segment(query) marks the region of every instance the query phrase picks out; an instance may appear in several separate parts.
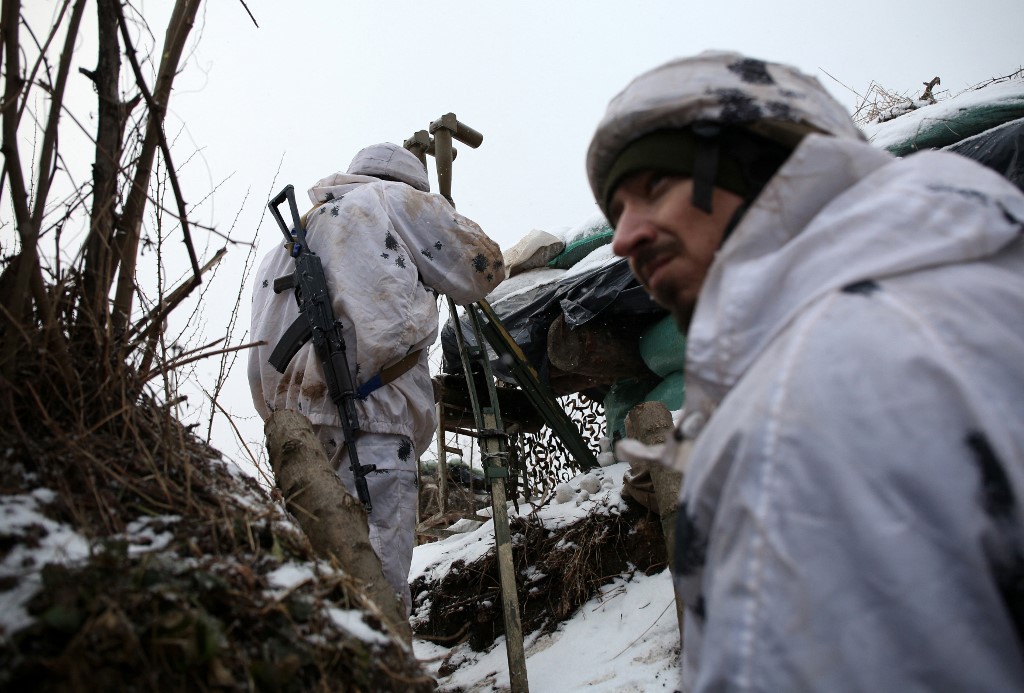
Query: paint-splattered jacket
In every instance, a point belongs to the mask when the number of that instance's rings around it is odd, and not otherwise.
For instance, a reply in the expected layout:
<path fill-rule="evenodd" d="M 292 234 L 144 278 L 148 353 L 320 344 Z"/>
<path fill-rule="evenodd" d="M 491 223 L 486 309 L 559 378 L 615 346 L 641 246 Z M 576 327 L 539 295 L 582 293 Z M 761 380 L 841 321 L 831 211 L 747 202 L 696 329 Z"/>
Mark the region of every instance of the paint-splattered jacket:
<path fill-rule="evenodd" d="M 706 691 L 1009 691 L 1024 687 L 1024 285 L 1024 196 L 999 176 L 953 154 L 927 152 L 900 161 L 865 144 L 813 136 L 807 138 L 760 196 L 713 262 L 689 331 L 686 371 L 687 401 L 669 456 L 681 460 L 694 437 L 681 496 L 676 548 L 677 582 L 687 606 L 683 664 L 684 689 Z"/>
<path fill-rule="evenodd" d="M 475 223 L 455 211 L 441 196 L 418 191 L 407 185 L 366 176 L 337 173 L 318 182 L 308 193 L 316 206 L 307 216 L 307 244 L 323 261 L 335 317 L 342 322 L 349 363 L 357 386 L 414 351 L 424 349 L 416 366 L 358 403 L 359 422 L 364 431 L 410 436 L 420 456 L 429 445 L 436 421 L 426 348 L 434 343 L 439 325 L 435 292 L 451 296 L 460 306 L 482 299 L 506 276 L 500 249 Z M 299 314 L 293 292 L 273 293 L 273 279 L 293 272 L 294 262 L 280 246 L 267 254 L 258 270 L 252 304 L 252 338 L 266 341 L 267 345 L 251 351 L 248 372 L 254 403 L 263 418 L 284 407 L 305 413 L 314 424 L 341 425 L 337 411 L 326 390 L 321 366 L 310 342 L 297 353 L 282 376 L 266 361 L 283 332 Z"/>

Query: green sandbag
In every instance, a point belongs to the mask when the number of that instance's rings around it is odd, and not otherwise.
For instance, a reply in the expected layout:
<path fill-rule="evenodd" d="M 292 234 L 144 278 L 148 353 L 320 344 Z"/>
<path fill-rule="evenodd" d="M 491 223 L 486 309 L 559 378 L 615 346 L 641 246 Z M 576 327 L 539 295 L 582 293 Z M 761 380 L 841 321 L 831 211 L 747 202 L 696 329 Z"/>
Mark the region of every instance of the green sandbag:
<path fill-rule="evenodd" d="M 682 409 L 685 396 L 683 370 L 680 369 L 669 374 L 644 397 L 642 401 L 658 401 L 663 403 L 669 411 L 676 411 Z"/>
<path fill-rule="evenodd" d="M 624 437 L 625 433 L 624 426 L 625 418 L 629 411 L 640 402 L 645 401 L 645 396 L 661 381 L 651 378 L 627 378 L 613 382 L 603 401 L 607 428 L 607 436 L 611 438 Z"/>
<path fill-rule="evenodd" d="M 670 314 L 643 332 L 639 340 L 639 348 L 642 359 L 650 370 L 663 378 L 674 372 L 682 369 L 685 361 L 686 341 L 684 336 L 678 329 L 674 319 Z"/>
<path fill-rule="evenodd" d="M 958 113 L 951 118 L 937 119 L 924 119 L 909 138 L 896 142 L 885 147 L 888 151 L 897 156 L 905 156 L 916 151 L 945 147 L 999 125 L 1024 116 L 1024 97 L 1017 99 L 973 106 Z"/>
<path fill-rule="evenodd" d="M 605 230 L 593 235 L 582 238 L 569 244 L 557 255 L 548 262 L 548 268 L 569 269 L 597 248 L 609 244 L 612 239 L 614 232 L 606 225 Z"/>

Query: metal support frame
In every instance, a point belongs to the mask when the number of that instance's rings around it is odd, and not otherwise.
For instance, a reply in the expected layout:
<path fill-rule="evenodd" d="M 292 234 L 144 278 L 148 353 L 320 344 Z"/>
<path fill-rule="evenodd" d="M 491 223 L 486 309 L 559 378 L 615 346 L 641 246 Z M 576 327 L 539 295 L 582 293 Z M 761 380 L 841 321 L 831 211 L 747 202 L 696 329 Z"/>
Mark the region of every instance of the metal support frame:
<path fill-rule="evenodd" d="M 447 298 L 452 317 L 475 422 L 479 435 L 485 479 L 490 491 L 500 580 L 511 688 L 515 693 L 528 691 L 528 685 L 523 640 L 507 506 L 507 482 L 512 480 L 514 493 L 514 476 L 510 476 L 507 437 L 503 429 L 497 394 L 486 350 L 483 346 L 480 322 L 476 303 L 465 307 L 476 338 L 476 346 L 469 346 L 457 317 L 457 308 L 452 298 Z M 486 384 L 487 406 L 482 402 L 474 381 L 474 365 L 479 369 Z"/>
<path fill-rule="evenodd" d="M 507 508 L 506 481 L 509 477 L 507 437 L 503 430 L 497 396 L 476 310 L 476 303 L 466 308 L 475 334 L 476 346 L 471 348 L 465 341 L 454 300 L 447 298 L 450 312 L 454 323 L 476 427 L 478 432 L 485 476 L 490 490 L 506 638 L 506 649 L 512 693 L 529 693 L 523 638 Z M 420 130 L 403 144 L 425 163 L 427 154 L 434 154 L 440 194 L 455 206 L 451 194 L 452 164 L 456 154 L 451 142 L 454 138 L 472 148 L 480 146 L 483 136 L 475 130 L 458 121 L 454 113 L 448 113 L 430 124 L 429 134 Z M 472 375 L 474 362 L 482 370 L 487 387 L 488 406 L 483 406 Z"/>

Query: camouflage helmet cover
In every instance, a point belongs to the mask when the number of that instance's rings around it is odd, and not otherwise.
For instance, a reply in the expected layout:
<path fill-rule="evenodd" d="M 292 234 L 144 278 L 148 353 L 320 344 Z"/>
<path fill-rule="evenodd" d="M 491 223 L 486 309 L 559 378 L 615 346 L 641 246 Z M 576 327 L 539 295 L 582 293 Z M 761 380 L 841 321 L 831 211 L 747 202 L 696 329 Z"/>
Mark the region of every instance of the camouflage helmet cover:
<path fill-rule="evenodd" d="M 708 122 L 747 128 L 759 135 L 793 148 L 806 133 L 815 132 L 846 138 L 865 139 L 845 109 L 825 91 L 817 79 L 789 66 L 750 58 L 734 52 L 708 51 L 696 56 L 674 60 L 638 76 L 611 101 L 590 143 L 587 158 L 587 173 L 594 196 L 600 202 L 609 170 L 624 147 L 640 137 L 659 130 L 684 128 L 695 123 Z"/>
<path fill-rule="evenodd" d="M 413 154 L 404 148 L 392 143 L 379 143 L 361 149 L 353 158 L 347 170 L 349 174 L 366 175 L 405 183 L 420 191 L 429 192 L 430 188 L 427 172 L 420 160 Z"/>

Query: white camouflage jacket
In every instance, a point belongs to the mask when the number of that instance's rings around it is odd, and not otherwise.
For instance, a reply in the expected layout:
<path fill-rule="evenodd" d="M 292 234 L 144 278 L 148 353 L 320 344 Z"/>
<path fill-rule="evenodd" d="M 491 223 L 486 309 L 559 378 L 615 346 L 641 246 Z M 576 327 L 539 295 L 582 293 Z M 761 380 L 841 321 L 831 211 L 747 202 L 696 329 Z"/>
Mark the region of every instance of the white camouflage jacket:
<path fill-rule="evenodd" d="M 998 175 L 955 155 L 929 152 L 898 160 L 863 143 L 810 135 L 776 175 L 721 250 L 704 285 L 688 336 L 685 410 L 667 455 L 680 465 L 692 446 L 680 499 L 676 551 L 677 585 L 687 605 L 683 660 L 684 689 L 703 691 L 1010 691 L 1024 686 L 1024 196 Z"/>
<path fill-rule="evenodd" d="M 418 457 L 427 449 L 437 424 L 426 349 L 434 343 L 438 329 L 437 292 L 450 296 L 461 306 L 482 299 L 506 276 L 501 251 L 476 223 L 457 213 L 443 197 L 419 191 L 403 183 L 382 180 L 368 176 L 337 173 L 320 181 L 308 192 L 315 206 L 307 216 L 307 242 L 323 263 L 335 317 L 342 322 L 348 359 L 357 386 L 414 351 L 423 350 L 415 367 L 359 402 L 357 408 L 362 431 L 406 435 L 413 440 Z M 255 408 L 265 420 L 275 410 L 286 408 L 302 411 L 314 424 L 341 426 L 336 407 L 328 395 L 321 365 L 309 342 L 297 353 L 282 376 L 266 360 L 285 330 L 299 314 L 293 292 L 273 293 L 273 280 L 294 271 L 294 260 L 280 246 L 267 254 L 258 270 L 252 304 L 252 338 L 268 343 L 250 352 L 248 374 Z"/>

